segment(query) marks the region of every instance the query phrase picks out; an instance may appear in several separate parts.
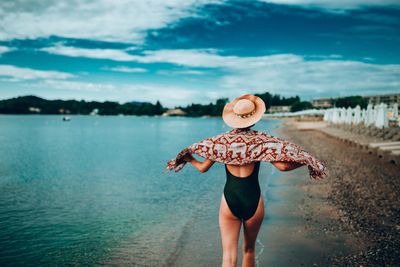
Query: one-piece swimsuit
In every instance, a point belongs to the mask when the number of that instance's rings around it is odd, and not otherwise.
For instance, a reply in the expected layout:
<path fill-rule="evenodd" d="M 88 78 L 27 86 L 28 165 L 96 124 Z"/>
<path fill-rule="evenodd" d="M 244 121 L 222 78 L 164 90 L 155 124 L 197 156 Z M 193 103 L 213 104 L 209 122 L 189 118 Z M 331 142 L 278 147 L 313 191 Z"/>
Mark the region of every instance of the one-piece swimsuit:
<path fill-rule="evenodd" d="M 233 214 L 238 218 L 242 220 L 246 220 L 252 217 L 255 213 L 257 209 L 261 193 L 258 178 L 260 163 L 259 161 L 256 161 L 252 172 L 249 176 L 245 177 L 239 177 L 234 175 L 230 173 L 226 165 L 225 167 L 227 178 L 224 189 L 224 195 L 228 206 Z"/>

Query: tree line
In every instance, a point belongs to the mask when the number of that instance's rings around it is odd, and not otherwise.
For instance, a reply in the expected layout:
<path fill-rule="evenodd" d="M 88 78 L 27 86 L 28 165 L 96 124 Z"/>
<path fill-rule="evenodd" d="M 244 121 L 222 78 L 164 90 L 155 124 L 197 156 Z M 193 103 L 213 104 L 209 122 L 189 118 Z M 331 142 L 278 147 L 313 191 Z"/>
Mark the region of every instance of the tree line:
<path fill-rule="evenodd" d="M 289 97 L 283 97 L 278 94 L 271 94 L 268 92 L 261 94 L 254 94 L 260 98 L 266 103 L 267 111 L 272 106 L 291 106 L 291 111 L 295 111 L 302 110 L 312 108 L 312 104 L 307 101 L 301 101 L 299 96 Z M 206 115 L 215 116 L 221 116 L 223 109 L 225 105 L 230 100 L 227 98 L 222 98 L 216 100 L 215 104 L 211 103 L 205 105 L 192 103 L 192 104 L 185 107 L 176 107 L 181 109 L 186 112 L 188 116 L 202 116 Z"/>
<path fill-rule="evenodd" d="M 32 95 L 28 95 L 4 100 L 0 100 L 0 114 L 78 114 L 87 115 L 96 110 L 98 115 L 162 115 L 167 109 L 158 101 L 154 104 L 147 102 L 140 102 L 134 101 L 121 104 L 117 102 L 107 101 L 103 102 L 78 100 L 48 100 Z M 193 103 L 184 107 L 180 106 L 175 107 L 183 110 L 187 116 L 195 117 L 204 116 L 221 116 L 223 108 L 229 100 L 228 98 L 216 99 L 215 103 L 203 104 L 199 104 Z M 312 104 L 307 101 L 301 101 L 299 96 L 289 97 L 283 97 L 277 94 L 271 94 L 268 92 L 261 94 L 255 94 L 259 97 L 266 103 L 268 112 L 269 107 L 281 105 L 290 106 L 292 112 L 312 108 Z M 335 99 L 332 99 L 332 103 L 338 107 L 354 107 L 359 104 L 363 109 L 367 104 L 366 100 L 360 96 L 352 96 Z"/>
<path fill-rule="evenodd" d="M 5 114 L 78 114 L 87 115 L 96 110 L 98 115 L 117 115 L 121 114 L 128 115 L 160 115 L 167 110 L 165 109 L 158 100 L 156 104 L 148 102 L 128 102 L 120 105 L 118 102 L 106 101 L 105 102 L 77 100 L 48 100 L 35 96 L 23 96 L 0 101 L 0 113 Z"/>

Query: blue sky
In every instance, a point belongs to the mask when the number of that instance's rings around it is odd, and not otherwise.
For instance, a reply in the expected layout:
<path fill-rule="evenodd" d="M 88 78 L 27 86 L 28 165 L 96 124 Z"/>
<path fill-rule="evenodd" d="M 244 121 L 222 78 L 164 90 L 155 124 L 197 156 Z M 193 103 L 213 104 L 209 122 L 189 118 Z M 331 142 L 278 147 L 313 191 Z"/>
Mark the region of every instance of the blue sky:
<path fill-rule="evenodd" d="M 0 2 L 0 99 L 30 94 L 52 99 L 72 99 L 126 101 L 158 101 L 168 107 L 197 103 L 208 103 L 222 97 L 233 98 L 245 93 L 276 93 L 285 96 L 297 95 L 306 100 L 322 97 L 381 94 L 400 92 L 400 2 L 396 0 L 345 0 L 341 1 L 325 0 L 291 0 L 235 1 L 213 0 L 89 1 L 19 0 Z"/>

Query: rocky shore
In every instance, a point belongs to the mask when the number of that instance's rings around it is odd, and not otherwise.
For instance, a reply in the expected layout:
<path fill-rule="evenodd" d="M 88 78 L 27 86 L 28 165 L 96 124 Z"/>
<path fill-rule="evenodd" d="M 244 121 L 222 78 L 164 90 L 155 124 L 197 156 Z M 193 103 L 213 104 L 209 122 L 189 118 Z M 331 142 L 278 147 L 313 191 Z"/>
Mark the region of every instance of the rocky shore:
<path fill-rule="evenodd" d="M 329 171 L 329 176 L 325 181 L 317 186 L 306 186 L 305 191 L 309 192 L 304 204 L 306 220 L 315 233 L 330 236 L 345 235 L 350 242 L 352 249 L 339 254 L 332 253 L 330 261 L 332 266 L 400 266 L 400 166 L 382 161 L 377 157 L 334 138 L 328 136 L 317 130 L 310 131 L 297 129 L 293 120 L 287 120 L 279 131 L 279 135 L 284 138 L 300 145 L 327 164 Z M 324 200 L 318 205 L 313 204 L 313 199 L 317 194 Z"/>

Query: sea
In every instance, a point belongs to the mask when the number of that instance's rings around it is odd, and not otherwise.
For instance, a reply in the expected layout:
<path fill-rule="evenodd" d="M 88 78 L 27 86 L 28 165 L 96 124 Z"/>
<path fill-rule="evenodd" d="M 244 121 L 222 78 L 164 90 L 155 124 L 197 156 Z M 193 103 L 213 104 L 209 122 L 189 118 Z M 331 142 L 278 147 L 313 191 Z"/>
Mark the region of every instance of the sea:
<path fill-rule="evenodd" d="M 220 118 L 201 117 L 201 118 L 149 116 L 70 116 L 70 121 L 64 121 L 58 115 L 0 115 L 0 266 L 110 266 L 114 265 L 145 266 L 174 266 L 182 253 L 192 253 L 190 266 L 201 266 L 195 263 L 205 257 L 219 261 L 221 248 L 218 229 L 218 210 L 226 177 L 223 165 L 218 163 L 205 173 L 200 173 L 188 165 L 178 173 L 166 170 L 166 162 L 175 157 L 180 150 L 195 142 L 231 130 Z M 279 120 L 261 120 L 253 129 L 273 134 L 280 124 Z M 259 176 L 269 177 L 274 171 L 270 164 L 262 164 Z M 267 190 L 268 179 L 260 179 L 262 190 Z"/>

